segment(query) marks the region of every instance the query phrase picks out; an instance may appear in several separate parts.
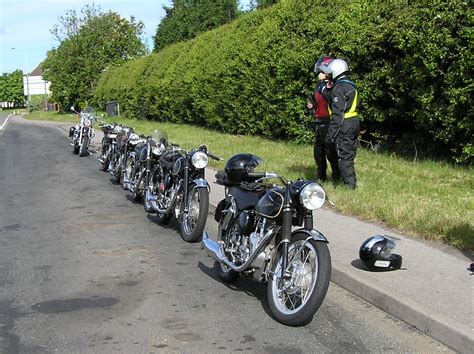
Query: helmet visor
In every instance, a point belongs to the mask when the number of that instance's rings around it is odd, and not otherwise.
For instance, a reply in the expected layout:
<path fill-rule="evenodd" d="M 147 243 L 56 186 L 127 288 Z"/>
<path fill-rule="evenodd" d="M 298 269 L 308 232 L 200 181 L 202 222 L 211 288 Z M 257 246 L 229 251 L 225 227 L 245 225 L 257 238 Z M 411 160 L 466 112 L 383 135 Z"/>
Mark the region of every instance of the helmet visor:
<path fill-rule="evenodd" d="M 386 239 L 386 243 L 385 245 L 380 252 L 380 255 L 384 258 L 390 258 L 392 254 L 392 252 L 395 248 L 395 244 L 391 239 L 387 238 Z"/>

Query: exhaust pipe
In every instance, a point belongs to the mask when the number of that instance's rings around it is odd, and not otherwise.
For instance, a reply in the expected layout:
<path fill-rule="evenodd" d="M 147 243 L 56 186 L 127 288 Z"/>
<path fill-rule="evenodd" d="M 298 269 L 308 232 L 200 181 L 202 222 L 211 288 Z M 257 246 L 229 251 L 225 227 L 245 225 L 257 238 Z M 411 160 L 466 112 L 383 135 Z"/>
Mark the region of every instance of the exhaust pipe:
<path fill-rule="evenodd" d="M 145 194 L 145 198 L 147 198 L 147 203 L 150 203 L 152 207 L 156 212 L 164 214 L 170 213 L 174 208 L 175 203 L 177 198 L 179 194 L 179 190 L 174 194 L 173 199 L 170 204 L 168 208 L 164 209 L 160 208 L 157 202 L 157 198 L 150 193 L 147 188 Z"/>
<path fill-rule="evenodd" d="M 156 197 L 151 194 L 147 188 L 145 195 L 146 202 L 150 204 L 152 208 L 153 209 L 158 212 L 160 210 L 158 206 Z"/>
<path fill-rule="evenodd" d="M 123 178 L 124 180 L 124 184 L 128 190 L 132 191 L 133 185 L 131 181 L 130 181 L 126 175 L 125 174 Z"/>
<path fill-rule="evenodd" d="M 225 258 L 224 253 L 220 244 L 213 240 L 209 239 L 208 232 L 204 230 L 202 240 L 202 244 L 206 250 L 209 256 L 213 257 L 216 260 L 224 263 Z"/>
<path fill-rule="evenodd" d="M 209 255 L 216 260 L 226 265 L 237 272 L 241 272 L 248 268 L 254 261 L 261 252 L 263 248 L 267 245 L 267 242 L 273 234 L 273 230 L 269 230 L 258 245 L 258 246 L 243 265 L 237 266 L 231 262 L 225 257 L 224 252 L 220 244 L 213 240 L 209 239 L 208 233 L 204 230 L 201 244 L 203 245 Z"/>

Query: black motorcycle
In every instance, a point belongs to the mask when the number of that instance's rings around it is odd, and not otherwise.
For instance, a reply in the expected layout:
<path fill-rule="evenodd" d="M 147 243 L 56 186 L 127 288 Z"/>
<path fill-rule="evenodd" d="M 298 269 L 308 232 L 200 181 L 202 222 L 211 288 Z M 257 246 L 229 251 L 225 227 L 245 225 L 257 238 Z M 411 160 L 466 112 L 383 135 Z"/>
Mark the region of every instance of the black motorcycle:
<path fill-rule="evenodd" d="M 309 323 L 325 297 L 329 284 L 331 272 L 331 260 L 325 236 L 313 228 L 313 210 L 321 208 L 326 199 L 325 191 L 317 182 L 301 179 L 291 181 L 278 174 L 265 172 L 254 172 L 254 168 L 262 161 L 252 154 L 237 154 L 227 161 L 225 170 L 217 173 L 217 183 L 226 186 L 226 197 L 216 206 L 215 219 L 218 223 L 217 241 L 211 240 L 205 231 L 202 243 L 208 252 L 215 260 L 215 267 L 220 278 L 226 282 L 234 282 L 240 274 L 249 275 L 261 282 L 268 282 L 267 294 L 271 312 L 276 320 L 286 325 L 297 326 Z M 272 179 L 278 184 L 268 184 Z M 301 227 L 292 231 L 293 226 Z"/>
<path fill-rule="evenodd" d="M 159 223 L 164 224 L 168 223 L 173 214 L 180 225 L 180 234 L 182 239 L 187 242 L 196 242 L 200 240 L 206 223 L 209 205 L 209 185 L 205 178 L 205 169 L 208 164 L 209 157 L 218 160 L 222 159 L 210 153 L 204 144 L 195 149 L 187 151 L 175 145 L 169 145 L 168 149 L 163 153 L 145 185 L 144 207 L 147 212 L 156 212 Z"/>
<path fill-rule="evenodd" d="M 112 177 L 112 181 L 115 183 L 122 183 L 123 171 L 125 167 L 126 157 L 128 156 L 128 152 L 133 149 L 140 137 L 134 133 L 133 128 L 123 126 L 121 130 L 117 134 L 115 139 L 116 143 L 115 148 L 109 163 L 108 170 Z"/>
<path fill-rule="evenodd" d="M 157 164 L 160 157 L 167 148 L 168 144 L 167 135 L 159 131 L 154 131 L 149 137 L 142 137 L 135 146 L 134 150 L 129 152 L 125 165 L 123 184 L 125 188 L 131 192 L 134 200 L 139 201 L 144 195 L 146 185 L 151 178 L 151 174 Z M 145 205 L 145 210 L 147 210 Z"/>
<path fill-rule="evenodd" d="M 122 130 L 122 126 L 115 123 L 107 123 L 99 125 L 103 132 L 103 136 L 100 149 L 98 160 L 101 164 L 101 171 L 107 171 L 112 158 L 114 155 L 116 150 L 117 140 L 116 142 L 117 134 Z"/>

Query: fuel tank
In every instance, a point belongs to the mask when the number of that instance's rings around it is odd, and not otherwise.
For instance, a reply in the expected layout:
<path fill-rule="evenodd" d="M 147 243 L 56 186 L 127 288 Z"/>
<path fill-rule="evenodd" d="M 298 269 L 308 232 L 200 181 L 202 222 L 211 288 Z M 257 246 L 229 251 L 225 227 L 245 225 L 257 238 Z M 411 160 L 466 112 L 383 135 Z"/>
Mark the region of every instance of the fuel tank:
<path fill-rule="evenodd" d="M 270 218 L 275 218 L 279 216 L 283 207 L 284 197 L 284 191 L 280 188 L 274 188 L 267 191 L 259 201 L 256 209 L 257 213 L 263 216 Z"/>

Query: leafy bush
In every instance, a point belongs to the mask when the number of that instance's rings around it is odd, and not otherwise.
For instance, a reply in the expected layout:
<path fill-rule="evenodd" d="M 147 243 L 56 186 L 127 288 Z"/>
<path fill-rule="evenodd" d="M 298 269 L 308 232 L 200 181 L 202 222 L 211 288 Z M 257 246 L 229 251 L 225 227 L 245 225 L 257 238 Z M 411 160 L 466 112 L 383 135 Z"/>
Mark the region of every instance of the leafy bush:
<path fill-rule="evenodd" d="M 439 155 L 443 153 L 462 163 L 471 164 L 473 159 L 472 68 L 472 12 L 466 0 L 435 0 L 429 3 L 405 1 L 378 2 L 333 0 L 282 0 L 273 7 L 248 13 L 229 24 L 203 34 L 190 41 L 178 43 L 149 56 L 126 64 L 102 75 L 95 91 L 95 99 L 100 105 L 112 99 L 120 102 L 123 114 L 139 117 L 145 109 L 147 118 L 161 121 L 186 122 L 236 134 L 253 134 L 308 143 L 313 136 L 309 127 L 312 118 L 305 112 L 305 104 L 314 84 L 312 69 L 315 61 L 320 55 L 329 53 L 347 60 L 360 91 L 363 104 L 361 120 L 368 139 Z"/>

